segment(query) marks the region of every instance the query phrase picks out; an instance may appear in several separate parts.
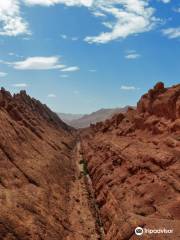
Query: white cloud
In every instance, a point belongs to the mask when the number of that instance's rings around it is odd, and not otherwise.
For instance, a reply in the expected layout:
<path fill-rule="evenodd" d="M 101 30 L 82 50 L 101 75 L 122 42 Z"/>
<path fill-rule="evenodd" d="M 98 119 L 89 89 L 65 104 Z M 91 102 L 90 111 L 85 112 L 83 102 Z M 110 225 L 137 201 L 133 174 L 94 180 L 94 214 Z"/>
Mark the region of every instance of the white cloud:
<path fill-rule="evenodd" d="M 126 59 L 130 59 L 131 60 L 136 59 L 141 57 L 141 55 L 136 53 L 129 53 L 131 54 L 127 54 L 125 57 Z"/>
<path fill-rule="evenodd" d="M 169 28 L 165 29 L 162 31 L 164 35 L 171 39 L 178 38 L 180 38 L 180 27 L 176 27 L 178 28 Z"/>
<path fill-rule="evenodd" d="M 103 13 L 99 11 L 94 11 L 93 14 L 94 16 L 99 17 L 105 17 L 107 16 Z"/>
<path fill-rule="evenodd" d="M 6 72 L 0 72 L 0 77 L 4 77 L 8 75 L 7 74 Z"/>
<path fill-rule="evenodd" d="M 150 7 L 148 1 L 142 0 L 115 0 L 107 1 L 104 0 L 100 1 L 94 1 L 96 11 L 98 9 L 100 13 L 104 13 L 107 17 L 109 16 L 114 18 L 114 20 L 104 22 L 106 26 L 111 31 L 103 32 L 97 36 L 89 36 L 84 39 L 89 43 L 104 43 L 121 38 L 125 38 L 131 35 L 133 35 L 151 30 L 154 26 L 158 20 L 154 16 L 154 8 Z"/>
<path fill-rule="evenodd" d="M 113 29 L 113 23 L 111 22 L 102 22 L 102 24 L 106 27 L 110 29 Z"/>
<path fill-rule="evenodd" d="M 52 98 L 56 98 L 56 95 L 52 93 L 51 93 L 47 95 L 49 96 L 47 97 Z"/>
<path fill-rule="evenodd" d="M 120 89 L 122 90 L 129 91 L 138 90 L 139 88 L 134 87 L 136 86 L 130 86 L 122 85 Z"/>
<path fill-rule="evenodd" d="M 20 55 L 12 52 L 9 52 L 8 55 L 12 57 L 21 58 L 22 58 L 24 57 Z"/>
<path fill-rule="evenodd" d="M 29 5 L 34 5 L 51 6 L 57 4 L 65 4 L 67 6 L 73 6 L 75 5 L 80 6 L 84 6 L 88 7 L 92 6 L 94 0 L 24 0 L 25 3 Z"/>
<path fill-rule="evenodd" d="M 161 1 L 166 4 L 166 3 L 170 3 L 172 1 L 170 0 L 159 0 Z"/>
<path fill-rule="evenodd" d="M 65 65 L 59 64 L 59 57 L 53 56 L 51 57 L 30 57 L 26 59 L 23 61 L 19 61 L 11 63 L 15 69 L 22 70 L 45 70 L 56 69 L 60 69 L 66 67 Z"/>
<path fill-rule="evenodd" d="M 76 66 L 73 66 L 71 67 L 64 68 L 60 71 L 65 72 L 70 72 L 79 71 L 80 69 L 80 68 Z"/>
<path fill-rule="evenodd" d="M 106 16 L 106 21 L 101 23 L 108 29 L 96 36 L 87 36 L 84 40 L 89 43 L 107 43 L 110 41 L 138 34 L 149 31 L 157 24 L 158 20 L 154 15 L 155 9 L 150 6 L 150 1 L 146 0 L 80 0 L 1 0 L 0 5 L 0 23 L 2 26 L 0 29 L 0 35 L 4 35 L 15 36 L 20 34 L 29 33 L 28 29 L 28 25 L 26 21 L 22 18 L 20 8 L 23 3 L 30 7 L 36 5 L 48 7 L 57 4 L 63 4 L 68 7 L 74 6 L 81 7 L 81 6 L 86 7 L 91 11 L 94 16 L 99 17 L 104 19 Z M 161 0 L 161 2 L 167 3 L 171 0 Z M 68 37 L 65 35 L 60 36 L 65 39 Z M 71 40 L 75 41 L 76 37 L 72 37 Z"/>
<path fill-rule="evenodd" d="M 25 83 L 15 83 L 17 84 L 12 84 L 13 87 L 20 88 L 27 88 L 29 86 Z"/>
<path fill-rule="evenodd" d="M 70 37 L 64 34 L 63 35 L 62 33 L 61 38 L 65 40 L 77 41 L 79 38 L 77 37 Z"/>
<path fill-rule="evenodd" d="M 0 3 L 0 35 L 15 36 L 22 34 L 30 34 L 30 32 L 28 28 L 28 23 L 22 18 L 21 13 L 21 5 L 25 3 L 28 6 L 38 5 L 45 6 L 51 6 L 57 4 L 63 4 L 67 6 L 75 6 L 73 5 L 80 6 L 91 7 L 93 0 L 1 0 Z"/>
<path fill-rule="evenodd" d="M 142 56 L 135 51 L 137 50 L 127 50 L 126 53 L 125 58 L 131 60 L 133 60 L 141 57 Z"/>
<path fill-rule="evenodd" d="M 18 0 L 1 0 L 0 3 L 0 26 L 1 24 L 0 31 L 0 35 L 14 36 L 22 34 L 29 34 L 27 22 L 21 17 L 20 8 L 20 1 Z"/>
<path fill-rule="evenodd" d="M 0 59 L 0 63 L 5 64 L 9 66 L 11 66 L 15 69 L 20 70 L 52 70 L 56 69 L 61 71 L 64 72 L 72 72 L 80 70 L 81 69 L 77 66 L 69 66 L 69 67 L 63 64 L 60 64 L 60 60 L 62 60 L 57 56 L 45 57 L 38 56 L 34 57 L 29 57 L 22 61 L 9 62 L 1 60 Z M 69 76 L 65 74 L 62 74 L 61 77 L 64 78 L 65 78 Z"/>

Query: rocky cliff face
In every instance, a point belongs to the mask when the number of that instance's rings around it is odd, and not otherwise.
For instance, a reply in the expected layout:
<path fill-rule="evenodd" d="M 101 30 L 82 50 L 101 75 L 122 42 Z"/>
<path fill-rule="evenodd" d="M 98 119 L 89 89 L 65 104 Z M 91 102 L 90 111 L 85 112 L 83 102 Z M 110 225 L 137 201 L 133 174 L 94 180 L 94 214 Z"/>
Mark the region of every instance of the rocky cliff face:
<path fill-rule="evenodd" d="M 137 109 L 129 108 L 127 112 L 114 115 L 111 119 L 93 125 L 89 128 L 78 132 L 61 121 L 56 114 L 38 101 L 31 98 L 23 91 L 13 96 L 4 89 L 0 89 L 0 223 L 0 239 L 5 240 L 118 240 L 137 239 L 133 230 L 138 226 L 151 229 L 162 229 L 173 230 L 173 234 L 144 235 L 142 239 L 153 239 L 160 240 L 169 239 L 178 240 L 180 235 L 180 202 L 179 198 L 180 184 L 180 91 L 180 84 L 166 89 L 163 83 L 159 83 L 141 98 L 137 105 Z"/>
<path fill-rule="evenodd" d="M 169 88 L 165 88 L 163 83 L 157 83 L 156 86 L 141 98 L 137 105 L 137 110 L 129 108 L 126 114 L 117 114 L 110 120 L 92 125 L 90 129 L 86 130 L 81 134 L 84 159 L 87 160 L 90 177 L 91 177 L 104 228 L 106 240 L 114 240 L 137 239 L 134 233 L 134 229 L 138 226 L 153 229 L 165 228 L 174 230 L 172 234 L 145 234 L 142 239 L 172 239 L 177 240 L 180 236 L 179 225 L 180 227 L 180 200 L 179 196 L 180 186 L 180 84 Z"/>
<path fill-rule="evenodd" d="M 68 213 L 69 190 L 74 179 L 74 164 L 72 160 L 72 150 L 75 141 L 74 130 L 69 127 L 65 124 L 52 112 L 38 101 L 31 98 L 23 91 L 18 94 L 13 96 L 8 92 L 1 88 L 0 93 L 0 210 L 0 240 L 31 239 L 35 240 L 44 239 L 50 240 L 55 239 L 64 239 L 68 235 L 69 221 L 67 217 Z"/>

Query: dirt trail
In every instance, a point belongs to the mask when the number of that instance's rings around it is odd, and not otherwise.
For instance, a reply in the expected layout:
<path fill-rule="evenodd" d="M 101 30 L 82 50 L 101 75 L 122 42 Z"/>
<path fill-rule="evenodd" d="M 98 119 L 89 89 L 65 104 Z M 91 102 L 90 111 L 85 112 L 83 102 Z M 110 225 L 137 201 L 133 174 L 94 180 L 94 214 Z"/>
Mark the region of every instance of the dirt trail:
<path fill-rule="evenodd" d="M 81 148 L 80 143 L 78 141 L 73 153 L 75 162 L 75 180 L 72 186 L 70 193 L 70 201 L 69 205 L 70 207 L 69 212 L 69 216 L 68 218 L 70 222 L 70 231 L 65 240 L 100 240 L 102 239 L 101 235 L 101 231 L 99 229 L 99 223 L 94 205 L 94 201 L 91 194 L 88 182 L 89 182 L 87 175 L 85 175 L 84 171 L 84 167 L 82 163 L 83 158 L 81 154 Z"/>

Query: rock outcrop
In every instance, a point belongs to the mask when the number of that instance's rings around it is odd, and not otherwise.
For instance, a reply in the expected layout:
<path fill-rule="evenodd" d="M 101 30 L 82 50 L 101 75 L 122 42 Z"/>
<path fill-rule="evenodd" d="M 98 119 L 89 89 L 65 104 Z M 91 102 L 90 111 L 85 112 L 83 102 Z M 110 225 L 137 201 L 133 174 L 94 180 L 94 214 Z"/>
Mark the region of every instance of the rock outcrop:
<path fill-rule="evenodd" d="M 118 240 L 139 239 L 134 233 L 134 229 L 138 226 L 148 229 L 167 229 L 174 233 L 154 234 L 144 233 L 143 239 L 153 239 L 160 240 L 169 239 L 178 240 L 180 236 L 179 228 L 180 224 L 180 121 L 180 84 L 166 89 L 163 83 L 159 83 L 139 100 L 136 109 L 129 107 L 126 113 L 119 113 L 104 122 L 100 122 L 78 132 L 64 123 L 45 105 L 30 97 L 23 91 L 13 96 L 4 89 L 0 90 L 0 219 L 0 240 Z"/>
<path fill-rule="evenodd" d="M 43 105 L 38 101 L 29 97 L 24 90 L 18 94 L 13 96 L 2 88 L 0 91 L 0 210 L 0 240 L 52 240 L 65 239 L 70 230 L 68 215 L 69 190 L 74 179 L 74 164 L 72 160 L 72 150 L 75 143 L 75 137 L 74 130 L 62 122 L 55 113 L 52 112 L 47 106 Z"/>
<path fill-rule="evenodd" d="M 143 227 L 147 229 L 162 229 L 173 230 L 173 233 L 159 234 L 144 234 L 142 239 L 169 239 L 178 240 L 180 237 L 180 197 L 179 193 L 180 189 L 180 84 L 169 88 L 165 88 L 163 83 L 157 83 L 156 86 L 141 98 L 137 105 L 137 110 L 129 108 L 126 114 L 117 114 L 111 119 L 104 122 L 100 122 L 81 132 L 84 159 L 87 159 L 89 173 L 93 183 L 97 203 L 99 207 L 105 233 L 105 240 L 115 240 L 140 239 L 135 235 L 134 231 L 137 226 Z"/>

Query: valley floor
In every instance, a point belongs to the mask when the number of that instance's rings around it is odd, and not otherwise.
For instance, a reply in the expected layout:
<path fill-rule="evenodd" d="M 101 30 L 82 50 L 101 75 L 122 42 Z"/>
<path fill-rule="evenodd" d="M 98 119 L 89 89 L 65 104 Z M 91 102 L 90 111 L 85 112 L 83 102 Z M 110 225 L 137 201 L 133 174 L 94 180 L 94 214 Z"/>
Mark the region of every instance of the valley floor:
<path fill-rule="evenodd" d="M 68 217 L 70 226 L 70 230 L 68 236 L 64 239 L 69 240 L 95 240 L 102 239 L 101 234 L 102 231 L 99 227 L 98 215 L 97 210 L 95 206 L 95 202 L 92 188 L 91 183 L 89 176 L 85 171 L 83 161 L 83 157 L 81 153 L 81 146 L 79 141 L 74 149 L 73 156 L 75 164 L 75 179 L 70 190 L 69 197 L 70 195 L 69 210 L 69 215 Z"/>

